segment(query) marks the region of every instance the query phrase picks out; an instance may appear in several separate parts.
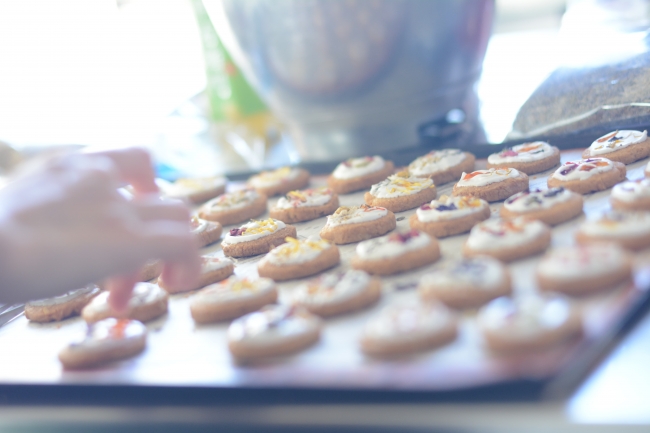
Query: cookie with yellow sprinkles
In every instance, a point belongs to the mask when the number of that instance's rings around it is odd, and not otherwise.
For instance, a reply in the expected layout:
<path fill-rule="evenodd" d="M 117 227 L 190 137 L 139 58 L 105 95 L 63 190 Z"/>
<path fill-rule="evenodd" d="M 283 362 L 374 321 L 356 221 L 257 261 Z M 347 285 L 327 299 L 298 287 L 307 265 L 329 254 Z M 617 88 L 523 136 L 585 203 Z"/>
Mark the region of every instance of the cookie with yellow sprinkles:
<path fill-rule="evenodd" d="M 285 238 L 290 237 L 296 238 L 296 228 L 281 221 L 271 218 L 264 220 L 254 220 L 237 228 L 231 229 L 224 239 L 221 244 L 223 251 L 226 256 L 237 257 L 245 257 L 268 253 L 272 249 L 279 245 L 285 243 Z"/>
<path fill-rule="evenodd" d="M 433 181 L 429 178 L 419 178 L 411 175 L 407 172 L 400 172 L 372 186 L 370 191 L 365 193 L 364 198 L 367 205 L 374 206 L 378 206 L 383 207 L 393 212 L 401 212 L 406 210 L 415 208 L 436 198 L 437 192 Z"/>
<path fill-rule="evenodd" d="M 270 251 L 258 264 L 258 274 L 262 277 L 270 278 L 276 281 L 281 281 L 306 277 L 320 273 L 339 264 L 340 260 L 339 250 L 336 246 L 325 240 L 313 238 L 302 240 L 288 237 L 285 244 L 279 246 Z"/>

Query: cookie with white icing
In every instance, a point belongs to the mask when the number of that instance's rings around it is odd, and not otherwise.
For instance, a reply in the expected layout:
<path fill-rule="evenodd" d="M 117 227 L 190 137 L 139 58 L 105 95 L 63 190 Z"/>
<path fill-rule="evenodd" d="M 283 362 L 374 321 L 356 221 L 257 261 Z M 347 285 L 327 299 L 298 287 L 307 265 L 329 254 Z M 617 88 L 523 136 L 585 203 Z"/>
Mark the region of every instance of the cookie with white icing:
<path fill-rule="evenodd" d="M 326 240 L 311 238 L 303 240 L 288 237 L 285 244 L 280 245 L 271 250 L 258 264 L 258 273 L 260 277 L 266 277 L 277 281 L 281 281 L 311 276 L 340 264 L 340 256 L 338 248 Z"/>
<path fill-rule="evenodd" d="M 257 190 L 262 195 L 269 197 L 286 194 L 290 191 L 304 188 L 309 184 L 310 176 L 309 172 L 305 169 L 294 167 L 284 167 L 270 171 L 264 171 L 249 178 L 247 185 Z"/>
<path fill-rule="evenodd" d="M 168 306 L 168 293 L 157 285 L 148 283 L 138 283 L 135 287 L 126 308 L 124 312 L 117 312 L 109 305 L 108 300 L 109 293 L 104 291 L 90 301 L 83 309 L 81 315 L 86 322 L 93 323 L 111 317 L 127 318 L 144 322 L 157 318 L 167 312 Z"/>
<path fill-rule="evenodd" d="M 578 216 L 582 214 L 583 206 L 583 197 L 579 194 L 562 187 L 556 187 L 545 190 L 537 189 L 527 192 L 521 192 L 514 195 L 505 200 L 504 204 L 500 211 L 501 216 L 505 218 L 514 218 L 518 216 L 525 216 L 534 219 L 540 220 L 549 225 L 556 225 Z"/>
<path fill-rule="evenodd" d="M 356 254 L 350 262 L 353 268 L 377 275 L 389 275 L 421 267 L 436 262 L 440 257 L 440 250 L 438 241 L 425 233 L 414 229 L 407 231 L 400 231 L 381 237 L 364 241 L 358 244 L 356 248 Z"/>
<path fill-rule="evenodd" d="M 450 236 L 467 232 L 477 223 L 490 217 L 491 213 L 489 205 L 486 201 L 478 198 L 467 196 L 459 196 L 455 197 L 443 195 L 438 200 L 434 200 L 419 207 L 416 212 L 409 219 L 409 223 L 411 228 L 417 229 L 437 238 Z"/>
<path fill-rule="evenodd" d="M 548 252 L 537 265 L 536 272 L 536 278 L 540 289 L 546 291 L 560 292 L 570 295 L 585 295 L 608 289 L 612 289 L 627 281 L 632 281 L 632 257 L 624 250 L 615 244 L 601 243 L 556 248 Z"/>
<path fill-rule="evenodd" d="M 323 187 L 321 188 L 291 191 L 284 196 L 280 198 L 275 206 L 271 207 L 270 213 L 271 218 L 277 219 L 286 223 L 293 223 L 313 220 L 334 213 L 339 206 L 339 202 L 338 195 L 329 188 Z"/>
<path fill-rule="evenodd" d="M 456 315 L 440 302 L 428 302 L 414 305 L 393 305 L 385 308 L 378 314 L 369 320 L 364 327 L 360 340 L 361 350 L 367 355 L 379 357 L 389 357 L 430 350 L 448 344 L 457 338 L 458 332 L 458 319 Z"/>
<path fill-rule="evenodd" d="M 333 215 L 328 216 L 326 224 L 320 232 L 320 237 L 336 244 L 346 244 L 360 241 L 383 235 L 396 228 L 396 217 L 392 212 L 382 207 L 364 205 L 358 206 L 340 206 Z"/>
<path fill-rule="evenodd" d="M 59 359 L 65 369 L 81 369 L 112 361 L 131 357 L 143 351 L 146 345 L 147 329 L 141 322 L 135 320 L 108 318 L 89 325 L 85 337 L 80 342 L 71 344 L 63 349 L 59 354 Z"/>
<path fill-rule="evenodd" d="M 551 238 L 551 229 L 541 221 L 522 217 L 512 219 L 492 218 L 475 225 L 472 229 L 468 238 L 463 247 L 463 253 L 465 257 L 474 257 L 478 255 L 488 255 L 503 261 L 508 262 L 527 257 L 543 251 L 549 246 Z"/>
<path fill-rule="evenodd" d="M 509 167 L 530 175 L 542 172 L 551 169 L 560 163 L 560 152 L 558 148 L 541 141 L 536 141 L 517 145 L 504 149 L 500 152 L 489 155 L 487 161 L 487 168 L 494 168 Z"/>
<path fill-rule="evenodd" d="M 479 170 L 469 173 L 462 173 L 460 180 L 453 186 L 453 196 L 470 196 L 480 198 L 488 202 L 491 202 L 503 200 L 518 192 L 525 191 L 529 189 L 529 180 L 526 174 L 515 169 L 503 167 L 504 168 L 492 168 L 485 170 Z"/>
<path fill-rule="evenodd" d="M 268 304 L 276 302 L 278 294 L 274 281 L 267 278 L 250 279 L 232 276 L 226 280 L 207 286 L 192 296 L 189 301 L 191 314 L 196 323 L 209 323 L 230 320 L 259 309 Z"/>
<path fill-rule="evenodd" d="M 645 178 L 634 181 L 628 181 L 617 184 L 613 187 L 610 199 L 610 203 L 614 209 L 622 211 L 650 211 L 650 179 Z"/>
<path fill-rule="evenodd" d="M 198 216 L 192 216 L 190 220 L 190 231 L 197 239 L 200 247 L 206 246 L 219 240 L 221 237 L 223 229 L 222 225 L 218 222 L 205 220 L 197 217 Z"/>
<path fill-rule="evenodd" d="M 631 211 L 627 212 L 613 211 L 608 211 L 596 218 L 589 219 L 581 224 L 578 229 L 575 236 L 577 242 L 582 244 L 593 242 L 613 242 L 625 248 L 635 251 L 644 249 L 650 246 L 650 212 L 642 211 Z"/>
<path fill-rule="evenodd" d="M 381 156 L 368 156 L 357 158 L 351 158 L 339 164 L 328 178 L 327 181 L 329 187 L 338 194 L 344 194 L 368 188 L 374 184 L 384 179 L 394 172 L 394 165 L 392 161 L 385 161 Z"/>
<path fill-rule="evenodd" d="M 372 186 L 369 192 L 365 192 L 364 199 L 367 205 L 383 207 L 393 212 L 400 212 L 417 207 L 436 198 L 437 193 L 436 188 L 432 180 L 428 178 L 420 178 L 409 175 L 406 171 L 390 176 L 386 179 Z"/>
<path fill-rule="evenodd" d="M 224 254 L 233 257 L 245 257 L 268 253 L 271 250 L 277 246 L 285 243 L 285 238 L 290 237 L 295 238 L 297 235 L 295 226 L 288 225 L 281 221 L 270 218 L 265 220 L 254 220 L 237 228 L 231 229 L 224 239 L 221 244 Z"/>
<path fill-rule="evenodd" d="M 217 222 L 223 225 L 237 224 L 262 215 L 267 211 L 267 197 L 259 193 L 254 188 L 246 188 L 221 195 L 201 206 L 198 211 L 198 216 L 204 220 Z"/>
<path fill-rule="evenodd" d="M 460 259 L 445 263 L 438 267 L 432 272 L 424 275 L 419 279 L 418 290 L 420 298 L 425 301 L 437 300 L 452 308 L 461 309 L 479 307 L 496 298 L 508 295 L 512 292 L 511 278 L 508 270 L 500 261 L 488 256 L 476 256 L 478 257 Z"/>
<path fill-rule="evenodd" d="M 188 287 L 181 290 L 177 288 L 168 285 L 165 281 L 162 275 L 158 278 L 157 284 L 166 291 L 171 294 L 196 290 L 205 286 L 224 280 L 233 274 L 234 270 L 234 263 L 229 258 L 217 257 L 213 255 L 205 255 L 201 257 L 201 268 L 199 277 L 197 283 L 192 287 Z"/>
<path fill-rule="evenodd" d="M 225 192 L 227 180 L 224 176 L 216 176 L 215 177 L 193 178 L 181 178 L 170 184 L 163 189 L 163 194 L 168 197 L 190 202 L 196 204 L 202 203 L 219 195 Z"/>
<path fill-rule="evenodd" d="M 280 305 L 268 305 L 260 310 L 242 317 L 232 322 L 227 333 L 229 351 L 237 361 L 244 361 L 293 353 L 312 345 L 319 340 L 322 324 L 322 320 L 301 307 Z"/>
<path fill-rule="evenodd" d="M 365 272 L 357 270 L 349 270 L 345 272 L 329 273 L 304 283 L 293 289 L 291 298 L 293 303 L 300 306 L 321 317 L 327 317 L 359 310 L 375 303 L 380 299 L 382 290 L 380 278 L 372 277 Z"/>
<path fill-rule="evenodd" d="M 513 298 L 504 297 L 496 299 L 481 309 L 477 316 L 477 324 L 488 348 L 498 352 L 525 352 L 535 350 L 541 350 L 567 342 L 578 337 L 582 334 L 582 317 L 576 306 L 569 300 L 559 295 L 530 295 Z"/>
<path fill-rule="evenodd" d="M 44 322 L 59 321 L 75 315 L 80 314 L 81 310 L 96 296 L 102 291 L 96 284 L 90 284 L 83 288 L 70 291 L 62 295 L 50 298 L 31 301 L 26 303 L 24 309 L 25 317 L 29 320 L 35 322 Z"/>
<path fill-rule="evenodd" d="M 607 189 L 625 180 L 626 174 L 626 169 L 625 164 L 604 158 L 590 158 L 582 160 L 566 162 L 562 165 L 548 178 L 547 182 L 548 188 L 563 187 L 580 194 L 585 194 Z"/>
<path fill-rule="evenodd" d="M 583 152 L 582 156 L 584 159 L 596 157 L 605 157 L 612 161 L 617 161 L 625 164 L 629 164 L 633 162 L 650 156 L 650 139 L 648 139 L 647 131 L 623 130 L 617 130 L 601 137 L 596 140 Z"/>
<path fill-rule="evenodd" d="M 458 179 L 463 172 L 470 172 L 474 170 L 475 156 L 468 152 L 463 152 L 458 149 L 443 149 L 441 150 L 434 150 L 423 156 L 419 157 L 409 164 L 408 169 L 409 173 L 413 176 L 431 178 L 436 185 L 441 185 Z"/>

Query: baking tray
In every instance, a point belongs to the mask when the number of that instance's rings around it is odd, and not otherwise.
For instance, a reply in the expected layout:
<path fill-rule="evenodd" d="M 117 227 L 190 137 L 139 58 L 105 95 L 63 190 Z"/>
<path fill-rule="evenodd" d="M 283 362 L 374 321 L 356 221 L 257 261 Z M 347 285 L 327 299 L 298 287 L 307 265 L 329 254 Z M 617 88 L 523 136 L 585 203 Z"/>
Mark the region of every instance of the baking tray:
<path fill-rule="evenodd" d="M 29 323 L 22 315 L 0 328 L 0 404 L 260 404 L 305 403 L 534 400 L 564 396 L 590 371 L 650 304 L 650 252 L 637 253 L 636 284 L 579 301 L 585 309 L 585 337 L 572 343 L 537 353 L 502 356 L 488 353 L 475 327 L 472 311 L 463 315 L 460 336 L 455 342 L 438 350 L 388 361 L 366 358 L 358 350 L 357 339 L 365 321 L 383 306 L 416 297 L 415 284 L 420 276 L 430 270 L 430 266 L 401 275 L 384 277 L 384 296 L 379 304 L 367 310 L 327 320 L 320 343 L 298 354 L 242 366 L 235 364 L 228 353 L 225 336 L 227 324 L 196 326 L 190 317 L 187 294 L 171 295 L 168 314 L 147 324 L 150 333 L 147 350 L 137 357 L 85 371 L 63 371 L 57 359 L 57 352 L 64 346 L 84 334 L 86 325 L 79 317 L 52 324 Z M 532 272 L 540 255 L 510 264 L 515 290 L 521 292 L 536 290 Z M 554 227 L 552 245 L 557 246 L 571 244 L 576 226 L 584 220 L 584 216 Z M 596 214 L 608 208 L 609 190 L 585 196 L 585 214 Z M 466 234 L 440 240 L 443 260 L 459 257 Z M 256 275 L 256 265 L 262 256 L 236 260 L 236 275 Z M 325 223 L 325 217 L 296 225 L 300 237 L 317 234 Z M 628 179 L 641 178 L 647 160 L 628 165 Z M 355 244 L 340 246 L 342 264 L 339 269 L 348 268 Z M 551 171 L 530 177 L 530 188 L 543 187 Z M 341 205 L 361 204 L 361 193 L 340 196 Z M 298 282 L 279 283 L 281 303 Z M 398 227 L 407 227 L 409 217 L 415 210 L 397 213 Z M 581 150 L 562 151 L 562 161 L 580 158 Z M 438 187 L 438 195 L 450 194 L 453 183 Z M 325 175 L 312 177 L 312 186 L 325 185 Z M 205 253 L 222 250 L 218 243 L 204 249 Z M 490 205 L 494 215 L 498 212 L 501 202 Z M 495 147 L 485 147 L 478 156 L 494 151 Z M 485 166 L 485 160 L 477 160 L 477 169 Z M 324 164 L 319 171 L 331 168 Z"/>

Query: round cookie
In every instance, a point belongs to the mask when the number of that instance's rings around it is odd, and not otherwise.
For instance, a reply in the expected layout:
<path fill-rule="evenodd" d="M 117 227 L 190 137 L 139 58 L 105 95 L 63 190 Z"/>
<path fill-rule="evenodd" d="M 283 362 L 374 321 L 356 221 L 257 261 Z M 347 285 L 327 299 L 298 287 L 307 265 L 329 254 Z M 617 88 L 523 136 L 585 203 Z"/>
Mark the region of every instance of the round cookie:
<path fill-rule="evenodd" d="M 510 220 L 499 218 L 492 218 L 475 225 L 472 229 L 468 238 L 463 247 L 463 256 L 468 257 L 474 257 L 478 255 L 488 255 L 503 261 L 508 262 L 527 257 L 543 251 L 549 246 L 551 238 L 551 230 L 547 225 L 538 220 L 534 220 L 524 217 L 518 217 Z"/>
<path fill-rule="evenodd" d="M 63 349 L 59 354 L 59 359 L 65 369 L 81 369 L 116 360 L 131 357 L 143 351 L 146 345 L 147 329 L 143 324 L 135 320 L 108 318 L 89 325 L 85 337 L 81 342 L 71 344 Z"/>
<path fill-rule="evenodd" d="M 180 178 L 163 189 L 163 193 L 168 197 L 190 202 L 196 204 L 202 203 L 224 193 L 228 179 L 222 176 L 214 176 L 216 177 L 193 178 Z"/>
<path fill-rule="evenodd" d="M 549 251 L 538 264 L 536 270 L 536 278 L 540 289 L 545 291 L 560 292 L 570 295 L 587 295 L 607 289 L 611 289 L 626 281 L 632 281 L 632 259 L 630 255 L 615 244 L 595 244 L 558 248 Z"/>
<path fill-rule="evenodd" d="M 613 242 L 625 248 L 635 251 L 641 250 L 650 246 L 650 212 L 628 212 L 610 211 L 603 214 L 598 219 L 590 219 L 582 223 L 578 229 L 575 236 L 577 242 L 582 244 L 593 242 Z"/>
<path fill-rule="evenodd" d="M 221 238 L 223 228 L 221 224 L 217 222 L 204 220 L 195 216 L 192 216 L 190 222 L 190 231 L 197 239 L 200 247 L 204 247 L 217 241 Z"/>
<path fill-rule="evenodd" d="M 295 167 L 285 167 L 270 171 L 265 171 L 251 177 L 248 181 L 249 186 L 256 189 L 259 194 L 269 197 L 286 194 L 290 191 L 304 188 L 309 184 L 310 176 L 309 172 L 303 169 Z"/>
<path fill-rule="evenodd" d="M 35 322 L 44 322 L 59 321 L 74 315 L 78 315 L 85 306 L 96 296 L 102 291 L 96 284 L 90 284 L 83 288 L 70 291 L 62 295 L 45 299 L 30 301 L 26 303 L 24 309 L 25 317 L 29 320 Z"/>
<path fill-rule="evenodd" d="M 363 329 L 360 341 L 361 350 L 367 355 L 379 357 L 387 357 L 403 355 L 415 352 L 430 350 L 447 344 L 456 339 L 458 332 L 458 320 L 455 314 L 442 304 L 434 302 L 414 305 L 395 305 L 384 308 L 380 313 L 368 321 Z"/>
<path fill-rule="evenodd" d="M 481 309 L 477 316 L 477 325 L 489 349 L 499 352 L 526 352 L 546 349 L 554 345 L 558 345 L 582 335 L 582 317 L 576 307 L 567 299 L 558 295 L 529 295 L 513 299 L 506 297 L 496 299 Z"/>
<path fill-rule="evenodd" d="M 339 164 L 328 178 L 327 181 L 329 187 L 339 194 L 344 194 L 368 188 L 374 184 L 384 179 L 388 176 L 393 173 L 394 165 L 391 161 L 385 161 L 381 156 L 367 156 L 359 158 L 351 158 Z"/>
<path fill-rule="evenodd" d="M 249 314 L 233 321 L 228 329 L 228 348 L 236 360 L 243 361 L 292 353 L 305 348 L 319 341 L 322 324 L 321 319 L 302 308 L 296 306 L 274 305 L 268 305 L 260 310 Z"/>
<path fill-rule="evenodd" d="M 645 178 L 634 181 L 628 181 L 617 184 L 613 187 L 610 199 L 611 204 L 614 209 L 622 211 L 650 211 L 650 179 Z"/>
<path fill-rule="evenodd" d="M 389 275 L 421 267 L 432 263 L 440 258 L 440 249 L 437 239 L 415 229 L 408 231 L 403 231 L 373 239 L 363 241 L 356 246 L 356 254 L 351 261 L 351 266 L 355 269 L 362 270 L 371 274 L 380 275 Z"/>
<path fill-rule="evenodd" d="M 254 188 L 246 188 L 234 192 L 223 194 L 212 200 L 204 204 L 198 211 L 198 216 L 205 220 L 218 222 L 223 225 L 238 224 L 252 218 L 256 218 L 264 214 L 267 209 L 267 197 L 258 193 Z"/>
<path fill-rule="evenodd" d="M 436 198 L 437 193 L 435 185 L 431 179 L 426 178 L 410 177 L 406 171 L 390 176 L 386 179 L 372 186 L 370 192 L 365 192 L 364 199 L 367 205 L 374 206 L 383 207 L 393 212 L 400 212 L 417 207 Z"/>
<path fill-rule="evenodd" d="M 234 270 L 234 264 L 229 258 L 221 258 L 210 255 L 205 255 L 201 257 L 201 269 L 198 281 L 195 286 L 181 290 L 170 287 L 168 287 L 164 280 L 162 275 L 159 277 L 157 282 L 158 286 L 162 288 L 171 294 L 196 290 L 203 287 L 223 280 L 233 274 Z"/>
<path fill-rule="evenodd" d="M 358 270 L 349 270 L 345 272 L 330 273 L 311 280 L 293 289 L 292 294 L 292 303 L 305 308 L 312 313 L 322 317 L 327 317 L 359 310 L 375 303 L 380 299 L 382 291 L 380 279 Z"/>
<path fill-rule="evenodd" d="M 451 197 L 444 195 L 437 200 L 434 200 L 427 204 L 422 205 L 409 219 L 409 223 L 410 227 L 424 232 L 435 237 L 440 238 L 467 232 L 476 224 L 490 217 L 491 212 L 488 203 L 484 200 L 478 198 L 467 196 Z"/>
<path fill-rule="evenodd" d="M 418 177 L 426 177 L 432 179 L 435 185 L 440 185 L 457 180 L 463 172 L 470 172 L 474 170 L 475 160 L 475 156 L 468 152 L 463 152 L 458 149 L 444 149 L 442 150 L 434 150 L 423 156 L 419 157 L 408 165 L 408 170 L 411 175 Z"/>
<path fill-rule="evenodd" d="M 583 160 L 566 162 L 561 166 L 548 178 L 547 182 L 548 188 L 563 187 L 580 194 L 585 194 L 607 189 L 624 180 L 626 176 L 626 168 L 624 164 L 619 162 L 611 161 L 605 158 L 591 158 Z"/>
<path fill-rule="evenodd" d="M 230 320 L 259 309 L 268 304 L 276 302 L 278 294 L 274 281 L 268 278 L 250 279 L 233 276 L 222 282 L 205 287 L 190 298 L 190 311 L 193 318 L 197 323 L 209 323 Z"/>
<path fill-rule="evenodd" d="M 521 192 L 516 194 L 505 200 L 503 207 L 500 210 L 500 215 L 504 218 L 514 218 L 518 216 L 525 216 L 529 218 L 536 219 L 550 225 L 556 225 L 578 216 L 582 214 L 583 204 L 583 198 L 581 195 L 562 187 L 556 187 L 545 190 L 538 189 L 528 192 Z"/>
<path fill-rule="evenodd" d="M 584 159 L 596 157 L 605 157 L 612 161 L 617 161 L 624 164 L 629 164 L 636 161 L 650 156 L 650 141 L 647 135 L 647 131 L 622 130 L 618 130 L 603 136 L 596 140 L 583 152 L 582 156 Z"/>
<path fill-rule="evenodd" d="M 285 238 L 290 237 L 295 238 L 297 235 L 295 226 L 287 225 L 281 221 L 270 218 L 265 220 L 257 221 L 254 220 L 235 229 L 231 229 L 224 239 L 221 244 L 224 254 L 233 257 L 245 257 L 268 253 L 272 249 L 279 245 L 285 243 Z"/>
<path fill-rule="evenodd" d="M 525 143 L 506 148 L 500 152 L 489 155 L 487 161 L 487 168 L 497 168 L 506 167 L 513 168 L 528 175 L 539 173 L 551 169 L 560 163 L 560 152 L 558 148 L 541 141 Z"/>
<path fill-rule="evenodd" d="M 270 217 L 288 223 L 293 223 L 313 220 L 334 213 L 339 206 L 339 202 L 338 195 L 333 192 L 330 188 L 323 187 L 316 189 L 310 189 L 298 191 L 292 191 L 288 193 L 283 197 L 279 199 L 276 205 L 270 209 Z"/>
<path fill-rule="evenodd" d="M 127 318 L 144 322 L 157 318 L 167 312 L 168 308 L 168 296 L 167 292 L 155 284 L 145 283 L 137 283 L 134 289 L 125 311 L 117 313 L 108 303 L 109 292 L 102 292 L 94 298 L 83 309 L 81 313 L 82 318 L 89 323 L 93 323 L 111 317 Z"/>
<path fill-rule="evenodd" d="M 337 247 L 325 240 L 311 238 L 304 240 L 287 237 L 286 243 L 273 248 L 258 264 L 258 273 L 260 277 L 266 277 L 277 281 L 281 281 L 311 276 L 340 264 L 340 255 Z"/>
<path fill-rule="evenodd" d="M 418 290 L 420 298 L 424 301 L 437 300 L 452 308 L 459 309 L 474 308 L 479 307 L 496 298 L 508 295 L 512 292 L 511 278 L 508 270 L 501 262 L 488 256 L 479 256 L 472 258 L 465 258 L 446 263 L 436 268 L 433 272 L 424 275 L 419 279 Z"/>
<path fill-rule="evenodd" d="M 320 232 L 320 237 L 336 244 L 345 244 L 357 242 L 386 234 L 396 228 L 396 217 L 392 212 L 384 208 L 380 207 L 369 206 L 364 204 L 360 206 L 342 206 L 338 208 L 334 214 L 327 217 L 327 223 Z"/>
<path fill-rule="evenodd" d="M 525 191 L 529 189 L 529 180 L 526 174 L 513 168 L 492 168 L 485 170 L 480 170 L 469 173 L 462 173 L 460 180 L 453 186 L 453 196 L 470 196 L 480 198 L 488 202 L 491 202 L 503 200 L 518 192 Z"/>

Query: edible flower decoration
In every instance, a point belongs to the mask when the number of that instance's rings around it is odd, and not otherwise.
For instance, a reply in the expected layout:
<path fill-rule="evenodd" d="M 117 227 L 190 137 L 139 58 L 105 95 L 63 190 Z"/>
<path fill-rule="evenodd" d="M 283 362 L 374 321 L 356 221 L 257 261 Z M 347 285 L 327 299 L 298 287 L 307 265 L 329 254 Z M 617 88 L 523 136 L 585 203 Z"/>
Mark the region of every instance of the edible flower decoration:
<path fill-rule="evenodd" d="M 299 207 L 302 203 L 307 203 L 310 199 L 321 196 L 331 196 L 332 192 L 330 188 L 324 187 L 316 189 L 297 190 L 289 192 L 285 196 L 286 200 L 294 207 Z"/>
<path fill-rule="evenodd" d="M 483 175 L 484 176 L 494 176 L 492 175 L 501 176 L 508 176 L 512 172 L 512 168 L 502 167 L 500 168 L 484 170 L 480 170 L 465 174 L 462 178 L 462 180 L 469 180 L 475 177 Z"/>
<path fill-rule="evenodd" d="M 441 212 L 446 211 L 450 211 L 468 208 L 477 208 L 482 206 L 482 201 L 477 198 L 469 196 L 462 196 L 455 199 L 449 196 L 443 195 L 437 200 L 435 200 L 430 203 L 426 203 L 420 206 L 420 209 L 425 210 L 435 210 Z"/>
<path fill-rule="evenodd" d="M 408 241 L 421 235 L 420 230 L 412 229 L 408 231 L 398 232 L 393 233 L 388 236 L 388 241 L 390 242 L 403 243 L 407 243 Z"/>
<path fill-rule="evenodd" d="M 501 220 L 498 225 L 498 227 L 493 228 L 487 225 L 481 225 L 481 230 L 482 230 L 495 236 L 500 237 L 512 232 L 517 233 L 523 232 L 525 224 L 531 221 L 531 220 L 523 218 L 518 220 Z"/>
<path fill-rule="evenodd" d="M 532 143 L 526 143 L 522 145 L 506 148 L 501 151 L 499 155 L 503 157 L 511 157 L 526 153 L 529 154 L 535 154 L 542 153 L 545 151 L 543 142 L 536 142 Z"/>
<path fill-rule="evenodd" d="M 367 157 L 355 158 L 351 158 L 343 162 L 342 164 L 347 167 L 354 168 L 361 168 L 366 166 L 373 162 L 376 157 L 372 156 L 365 156 Z"/>
<path fill-rule="evenodd" d="M 269 234 L 275 232 L 278 228 L 277 222 L 273 218 L 269 218 L 265 220 L 255 221 L 256 220 L 251 221 L 252 226 L 248 227 L 244 226 L 239 228 L 234 228 L 230 230 L 230 236 L 239 236 L 260 234 L 269 233 Z"/>
<path fill-rule="evenodd" d="M 427 188 L 433 188 L 434 186 L 433 182 L 427 178 L 423 178 L 411 177 L 407 171 L 403 171 L 388 177 L 388 178 L 372 187 L 370 193 L 374 195 L 380 190 L 385 190 L 389 193 L 393 193 L 397 192 L 404 193 L 418 192 Z"/>
<path fill-rule="evenodd" d="M 254 198 L 257 193 L 254 189 L 250 188 L 247 188 L 229 193 L 223 194 L 216 198 L 212 203 L 213 206 L 218 206 L 227 207 L 236 205 L 243 202 L 250 201 Z"/>
<path fill-rule="evenodd" d="M 610 163 L 600 158 L 590 158 L 585 160 L 579 161 L 570 161 L 565 163 L 563 168 L 558 172 L 562 175 L 565 176 L 572 172 L 576 170 L 580 171 L 584 171 L 588 172 L 598 167 L 604 167 L 610 165 Z"/>
<path fill-rule="evenodd" d="M 321 251 L 331 247 L 330 243 L 321 239 L 314 239 L 300 240 L 290 237 L 285 238 L 286 243 L 275 248 L 271 253 L 282 258 L 287 258 L 294 257 L 311 250 L 314 251 Z"/>
<path fill-rule="evenodd" d="M 528 206 L 535 204 L 543 204 L 544 199 L 548 199 L 557 196 L 566 190 L 562 187 L 556 187 L 544 191 L 540 189 L 536 189 L 528 192 L 523 192 L 516 195 L 507 199 L 506 202 L 507 204 L 511 204 L 519 200 L 525 200 L 525 205 Z"/>
<path fill-rule="evenodd" d="M 291 167 L 283 167 L 278 169 L 270 171 L 264 171 L 258 174 L 255 178 L 260 181 L 269 182 L 277 182 L 286 181 L 290 176 L 292 172 L 293 168 Z"/>

